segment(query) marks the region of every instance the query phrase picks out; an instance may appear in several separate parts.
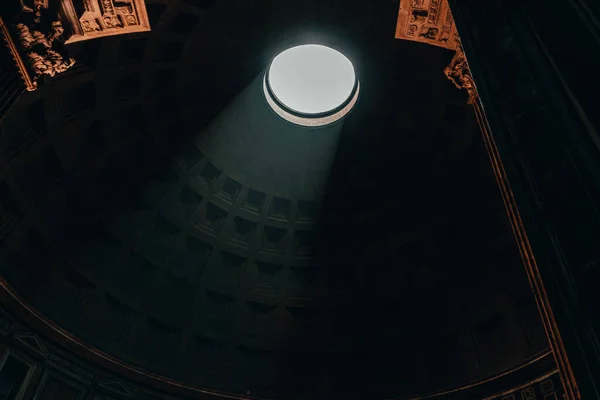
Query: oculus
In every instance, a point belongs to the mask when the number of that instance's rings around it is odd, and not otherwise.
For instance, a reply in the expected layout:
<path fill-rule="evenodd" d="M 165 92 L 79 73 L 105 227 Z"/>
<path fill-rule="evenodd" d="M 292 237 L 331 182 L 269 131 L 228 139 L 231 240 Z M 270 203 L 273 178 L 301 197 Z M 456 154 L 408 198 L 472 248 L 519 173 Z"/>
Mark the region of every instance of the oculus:
<path fill-rule="evenodd" d="M 297 125 L 317 127 L 334 123 L 348 114 L 357 102 L 360 86 L 351 61 L 341 53 L 334 49 L 321 45 L 309 44 L 294 47 L 284 51 L 274 58 L 268 69 L 263 82 L 263 88 L 266 99 L 271 108 L 284 119 Z"/>

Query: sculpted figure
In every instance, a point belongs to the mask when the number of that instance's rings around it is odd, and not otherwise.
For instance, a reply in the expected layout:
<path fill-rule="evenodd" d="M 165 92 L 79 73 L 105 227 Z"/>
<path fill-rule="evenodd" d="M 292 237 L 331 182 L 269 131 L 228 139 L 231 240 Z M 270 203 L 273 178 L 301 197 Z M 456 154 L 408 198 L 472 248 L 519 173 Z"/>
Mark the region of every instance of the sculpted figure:
<path fill-rule="evenodd" d="M 67 70 L 76 62 L 69 57 L 58 39 L 64 31 L 60 20 L 57 14 L 52 12 L 44 6 L 44 0 L 32 0 L 29 5 L 22 1 L 22 10 L 15 20 L 14 26 L 17 36 L 17 40 L 21 47 L 25 60 L 29 65 L 35 82 L 44 74 L 52 76 Z"/>
<path fill-rule="evenodd" d="M 474 100 L 477 96 L 476 88 L 465 56 L 462 50 L 460 48 L 456 53 L 450 64 L 445 69 L 445 74 L 454 84 L 458 88 L 467 90 L 470 97 L 470 102 Z"/>

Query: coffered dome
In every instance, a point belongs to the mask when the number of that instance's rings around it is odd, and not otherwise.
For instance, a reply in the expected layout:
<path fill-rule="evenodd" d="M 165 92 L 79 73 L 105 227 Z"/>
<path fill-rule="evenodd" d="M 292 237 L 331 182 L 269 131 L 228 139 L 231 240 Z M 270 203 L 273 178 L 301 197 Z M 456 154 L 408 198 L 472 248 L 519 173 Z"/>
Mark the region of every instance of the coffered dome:
<path fill-rule="evenodd" d="M 124 365 L 172 380 L 182 386 L 252 397 L 287 399 L 325 398 L 380 399 L 421 394 L 462 386 L 519 364 L 546 348 L 546 341 L 470 105 L 441 72 L 453 56 L 445 50 L 393 39 L 396 4 L 359 1 L 317 0 L 294 4 L 266 1 L 148 0 L 152 32 L 72 44 L 71 53 L 80 61 L 71 71 L 48 81 L 36 92 L 25 94 L 0 123 L 2 138 L 0 193 L 1 225 L 0 274 L 28 304 L 80 341 Z M 361 84 L 361 100 L 338 128 L 323 128 L 319 135 L 276 119 L 262 97 L 251 98 L 272 58 L 285 49 L 303 43 L 317 43 L 335 48 L 351 59 Z"/>

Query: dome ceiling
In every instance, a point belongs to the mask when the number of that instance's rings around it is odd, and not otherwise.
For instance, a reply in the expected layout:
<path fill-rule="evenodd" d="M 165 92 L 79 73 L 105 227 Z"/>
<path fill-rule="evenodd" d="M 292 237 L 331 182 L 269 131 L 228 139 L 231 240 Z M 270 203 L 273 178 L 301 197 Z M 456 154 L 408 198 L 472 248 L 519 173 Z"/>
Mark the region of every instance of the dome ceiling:
<path fill-rule="evenodd" d="M 297 3 L 265 1 L 146 1 L 153 31 L 139 36 L 111 37 L 72 45 L 72 55 L 80 61 L 70 72 L 46 82 L 43 88 L 22 97 L 0 124 L 2 138 L 0 274 L 33 306 L 79 339 L 126 363 L 195 387 L 264 398 L 391 398 L 461 386 L 524 361 L 547 346 L 530 291 L 466 94 L 458 92 L 442 73 L 453 54 L 447 50 L 393 39 L 398 4 L 334 0 Z M 202 147 L 203 134 L 218 122 L 217 115 L 262 72 L 277 52 L 301 42 L 319 42 L 338 49 L 352 60 L 362 84 L 360 101 L 344 123 L 325 192 L 313 198 L 288 196 L 251 184 L 231 174 L 223 158 Z M 266 157 L 282 157 L 275 148 Z"/>

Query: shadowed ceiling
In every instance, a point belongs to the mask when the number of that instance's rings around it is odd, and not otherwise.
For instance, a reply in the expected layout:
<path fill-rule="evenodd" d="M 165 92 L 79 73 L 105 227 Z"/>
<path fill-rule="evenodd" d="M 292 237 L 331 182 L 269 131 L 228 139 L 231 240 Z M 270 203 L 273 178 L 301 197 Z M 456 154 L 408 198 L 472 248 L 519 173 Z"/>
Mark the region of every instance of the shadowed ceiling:
<path fill-rule="evenodd" d="M 398 2 L 311 0 L 300 3 L 268 1 L 147 0 L 153 31 L 145 35 L 107 38 L 73 45 L 71 53 L 79 62 L 71 71 L 46 82 L 40 91 L 25 94 L 1 122 L 0 190 L 1 220 L 0 273 L 27 301 L 74 336 L 122 361 L 193 386 L 251 396 L 286 399 L 353 398 L 379 399 L 405 396 L 461 386 L 517 364 L 546 348 L 547 344 L 473 114 L 462 94 L 442 74 L 453 55 L 446 50 L 393 39 Z M 195 143 L 216 116 L 265 69 L 273 55 L 289 46 L 307 41 L 328 44 L 342 51 L 353 61 L 362 85 L 360 102 L 344 123 L 335 160 L 322 201 L 280 197 L 229 177 L 218 160 L 209 158 Z"/>

